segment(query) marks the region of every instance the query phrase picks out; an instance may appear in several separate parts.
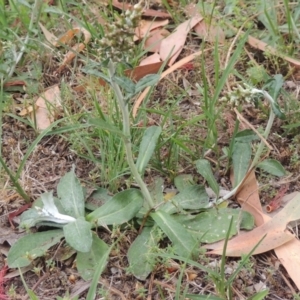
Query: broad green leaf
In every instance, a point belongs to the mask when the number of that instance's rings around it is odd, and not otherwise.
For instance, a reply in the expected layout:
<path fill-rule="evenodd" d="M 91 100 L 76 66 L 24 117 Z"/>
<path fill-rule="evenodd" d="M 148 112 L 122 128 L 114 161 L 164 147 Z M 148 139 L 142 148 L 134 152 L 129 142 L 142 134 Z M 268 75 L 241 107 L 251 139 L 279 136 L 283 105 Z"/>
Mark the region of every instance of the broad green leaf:
<path fill-rule="evenodd" d="M 108 190 L 105 189 L 100 187 L 90 195 L 86 201 L 85 205 L 86 209 L 93 210 L 94 210 L 100 207 L 112 198 L 112 196 L 108 195 Z"/>
<path fill-rule="evenodd" d="M 226 235 L 232 216 L 233 218 L 233 224 L 229 236 L 231 237 L 237 233 L 240 226 L 239 225 L 243 217 L 244 212 L 238 209 L 233 209 L 229 208 L 217 209 L 213 208 L 208 210 L 197 215 L 175 215 L 171 217 L 183 226 L 196 238 L 201 240 L 201 242 L 208 243 L 212 243 L 224 239 Z M 250 217 L 247 212 L 247 217 L 251 218 Z"/>
<path fill-rule="evenodd" d="M 148 188 L 151 196 L 155 205 L 159 205 L 158 204 L 163 202 L 164 200 L 163 192 L 164 182 L 163 178 L 159 177 L 155 177 L 152 183 L 150 184 Z"/>
<path fill-rule="evenodd" d="M 115 126 L 111 124 L 107 121 L 105 121 L 101 119 L 92 119 L 94 118 L 90 119 L 89 118 L 88 123 L 91 125 L 93 125 L 103 130 L 108 131 L 112 133 L 116 134 L 120 136 L 124 136 L 123 135 L 122 131 Z"/>
<path fill-rule="evenodd" d="M 92 239 L 91 224 L 83 219 L 80 218 L 75 221 L 68 224 L 63 227 L 65 238 L 68 244 L 76 250 L 82 252 L 89 252 L 92 244 Z"/>
<path fill-rule="evenodd" d="M 158 209 L 169 214 L 172 214 L 180 211 L 184 209 L 191 210 L 197 210 L 207 208 L 209 204 L 209 198 L 206 192 L 204 187 L 199 185 L 195 185 L 187 187 L 184 190 L 172 198 Z"/>
<path fill-rule="evenodd" d="M 265 90 L 267 90 L 274 100 L 274 101 L 271 105 L 273 111 L 276 116 L 281 119 L 285 119 L 285 115 L 284 114 L 281 110 L 279 105 L 277 99 L 280 93 L 280 91 L 284 83 L 284 79 L 282 75 L 280 74 L 276 74 L 273 78 L 268 81 L 264 87 Z"/>
<path fill-rule="evenodd" d="M 263 89 L 268 91 L 269 93 L 275 101 L 276 103 L 281 89 L 284 83 L 284 79 L 282 75 L 280 74 L 276 74 L 274 77 L 267 81 L 268 82 L 264 85 Z"/>
<path fill-rule="evenodd" d="M 152 156 L 156 146 L 157 142 L 158 139 L 161 133 L 161 127 L 157 126 L 151 126 L 145 130 L 140 146 L 139 150 L 139 154 L 137 159 L 136 166 L 140 174 L 143 175 L 146 167 L 149 161 Z"/>
<path fill-rule="evenodd" d="M 130 271 L 137 279 L 141 280 L 145 280 L 155 267 L 156 261 L 155 257 L 152 255 L 153 251 L 157 246 L 158 241 L 157 236 L 153 229 L 156 227 L 144 227 L 142 232 L 137 237 L 131 245 L 128 251 L 127 255 L 129 262 L 130 267 Z"/>
<path fill-rule="evenodd" d="M 72 170 L 62 177 L 57 187 L 57 193 L 60 199 L 61 199 L 61 203 L 66 213 L 71 216 L 76 218 L 83 217 L 85 209 L 84 196 L 83 190 L 77 177 L 76 176 L 73 168 Z"/>
<path fill-rule="evenodd" d="M 154 219 L 155 222 L 167 236 L 171 241 L 174 248 L 175 253 L 179 255 L 187 258 L 191 258 L 195 256 L 198 251 L 199 246 L 197 241 L 181 224 L 177 222 L 168 214 L 162 211 L 158 211 L 149 215 Z"/>
<path fill-rule="evenodd" d="M 38 223 L 43 221 L 44 220 L 40 213 L 36 208 L 37 207 L 42 209 L 44 205 L 42 200 L 42 196 L 33 202 L 32 206 L 33 208 L 29 209 L 22 213 L 21 217 L 20 226 L 22 228 L 29 228 L 34 226 Z M 61 204 L 61 202 L 58 198 L 54 197 L 53 196 L 54 204 L 57 208 L 59 212 L 60 213 L 65 215 L 66 214 Z M 62 227 L 63 226 L 59 226 L 54 223 L 53 222 L 50 226 L 58 227 Z"/>
<path fill-rule="evenodd" d="M 115 76 L 111 79 L 114 81 L 128 93 L 133 94 L 135 93 L 136 84 L 133 81 L 126 77 L 125 76 L 121 77 L 117 76 Z"/>
<path fill-rule="evenodd" d="M 237 133 L 234 139 L 235 142 L 242 142 L 246 143 L 251 142 L 258 139 L 258 135 L 257 137 L 256 133 L 249 129 L 247 129 L 242 131 L 241 131 Z"/>
<path fill-rule="evenodd" d="M 103 241 L 94 233 L 92 235 L 92 244 L 91 249 L 87 252 L 78 252 L 77 254 L 76 261 L 76 265 L 81 277 L 86 281 L 92 279 L 93 276 L 96 268 L 101 259 L 109 249 L 108 245 Z"/>
<path fill-rule="evenodd" d="M 282 112 L 280 107 L 278 103 L 277 102 L 276 100 L 275 102 L 271 103 L 271 106 L 274 113 L 277 117 L 283 120 L 287 119 L 286 118 L 285 114 Z"/>
<path fill-rule="evenodd" d="M 240 229 L 250 230 L 254 228 L 255 224 L 254 223 L 254 219 L 252 215 L 248 212 L 244 211 L 242 211 L 242 216 L 240 225 Z"/>
<path fill-rule="evenodd" d="M 34 226 L 39 222 L 39 218 L 40 216 L 38 212 L 34 207 L 23 212 L 21 216 L 20 227 L 23 228 L 29 228 Z"/>
<path fill-rule="evenodd" d="M 196 166 L 198 173 L 202 175 L 208 183 L 210 187 L 218 197 L 219 193 L 219 186 L 212 172 L 211 166 L 208 160 L 204 159 L 200 159 L 196 161 Z"/>
<path fill-rule="evenodd" d="M 274 159 L 265 159 L 264 161 L 260 162 L 257 166 L 257 167 L 270 174 L 276 176 L 281 177 L 287 174 L 286 173 L 286 172 L 283 166 L 282 166 L 280 162 Z"/>
<path fill-rule="evenodd" d="M 234 179 L 234 187 L 236 187 L 244 178 L 248 170 L 251 157 L 251 147 L 250 143 L 235 142 L 234 145 L 233 153 L 232 158 L 233 163 Z"/>
<path fill-rule="evenodd" d="M 135 93 L 139 93 L 141 91 L 145 88 L 149 86 L 153 86 L 154 85 L 159 81 L 160 77 L 160 75 L 156 74 L 150 74 L 148 75 L 147 75 L 137 82 L 135 88 Z"/>
<path fill-rule="evenodd" d="M 174 180 L 175 187 L 177 188 L 179 192 L 181 192 L 186 188 L 190 186 L 196 185 L 191 174 L 182 174 L 177 176 L 176 176 Z"/>
<path fill-rule="evenodd" d="M 12 246 L 8 254 L 8 264 L 10 268 L 24 267 L 29 265 L 32 261 L 32 260 L 36 258 L 44 255 L 49 248 L 58 243 L 63 236 L 63 230 L 57 229 L 59 230 L 53 230 L 31 234 L 29 234 L 21 238 L 15 243 Z"/>
<path fill-rule="evenodd" d="M 88 215 L 85 219 L 92 223 L 96 221 L 99 226 L 106 224 L 106 225 L 110 225 L 114 224 L 116 225 L 121 224 L 127 222 L 133 218 L 141 208 L 144 200 L 141 192 L 137 189 L 129 189 L 119 193 L 112 197 L 112 199 L 105 203 L 105 204 Z"/>

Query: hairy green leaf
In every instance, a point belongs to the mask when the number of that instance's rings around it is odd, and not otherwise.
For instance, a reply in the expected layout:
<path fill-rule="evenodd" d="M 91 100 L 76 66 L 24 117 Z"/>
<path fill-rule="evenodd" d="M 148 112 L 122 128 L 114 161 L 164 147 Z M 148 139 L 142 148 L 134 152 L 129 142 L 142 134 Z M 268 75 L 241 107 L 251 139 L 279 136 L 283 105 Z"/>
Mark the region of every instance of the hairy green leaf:
<path fill-rule="evenodd" d="M 132 80 L 124 76 L 120 77 L 118 76 L 114 76 L 112 80 L 114 81 L 128 93 L 133 94 L 135 93 L 136 85 Z"/>
<path fill-rule="evenodd" d="M 93 275 L 95 271 L 96 267 L 101 260 L 102 256 L 107 252 L 109 248 L 107 244 L 103 241 L 94 233 L 92 235 L 92 245 L 89 251 L 90 252 L 78 252 L 76 259 L 76 265 L 79 272 L 82 278 L 87 281 L 88 280 L 92 279 Z"/>
<path fill-rule="evenodd" d="M 162 211 L 157 211 L 149 215 L 154 219 L 155 222 L 167 236 L 171 241 L 173 245 L 175 253 L 181 256 L 188 258 L 194 257 L 194 256 L 198 251 L 198 243 L 196 239 L 179 223 L 173 219 L 170 215 Z"/>
<path fill-rule="evenodd" d="M 106 224 L 106 225 L 110 225 L 114 224 L 116 225 L 124 223 L 132 219 L 137 213 L 141 208 L 143 204 L 143 197 L 141 192 L 137 189 L 129 189 L 119 193 L 112 197 L 112 199 L 107 202 L 102 206 L 97 209 L 88 215 L 85 219 L 92 223 L 96 221 L 99 226 Z"/>
<path fill-rule="evenodd" d="M 45 255 L 46 251 L 52 246 L 58 243 L 63 236 L 63 230 L 57 229 L 59 230 L 53 230 L 31 234 L 29 234 L 21 238 L 15 243 L 13 245 L 10 250 L 8 254 L 8 264 L 10 268 L 24 267 L 29 265 L 32 261 L 34 259 L 41 256 Z"/>
<path fill-rule="evenodd" d="M 265 159 L 264 161 L 260 162 L 257 166 L 257 167 L 270 174 L 276 176 L 281 177 L 287 174 L 286 173 L 286 172 L 283 166 L 282 166 L 280 162 L 274 159 Z"/>
<path fill-rule="evenodd" d="M 91 224 L 83 219 L 80 218 L 75 221 L 68 224 L 63 227 L 65 238 L 68 244 L 76 250 L 82 252 L 89 252 L 92 244 L 92 239 Z"/>
<path fill-rule="evenodd" d="M 74 169 L 63 176 L 60 181 L 57 188 L 57 193 L 60 199 L 61 199 L 61 203 L 66 213 L 71 216 L 76 218 L 83 217 L 85 209 L 84 196 L 83 190 L 78 179 L 75 174 Z"/>
<path fill-rule="evenodd" d="M 145 280 L 155 267 L 156 262 L 155 257 L 152 256 L 153 251 L 157 245 L 158 241 L 156 237 L 153 228 L 155 227 L 144 227 L 142 232 L 137 237 L 131 245 L 128 251 L 127 256 L 129 261 L 131 273 L 139 280 Z"/>
<path fill-rule="evenodd" d="M 135 93 L 139 93 L 141 91 L 145 88 L 149 86 L 153 86 L 154 85 L 159 81 L 160 77 L 160 75 L 156 74 L 150 74 L 148 75 L 147 75 L 137 82 L 135 88 Z"/>
<path fill-rule="evenodd" d="M 152 156 L 156 146 L 157 142 L 158 139 L 161 133 L 161 127 L 157 126 L 151 126 L 145 130 L 140 146 L 139 153 L 136 164 L 136 166 L 140 174 L 143 175 L 146 167 L 149 161 Z"/>
<path fill-rule="evenodd" d="M 235 142 L 245 142 L 243 143 L 251 142 L 258 139 L 258 135 L 257 137 L 256 133 L 249 129 L 247 129 L 242 131 L 241 131 L 237 133 L 234 139 Z"/>
<path fill-rule="evenodd" d="M 190 186 L 196 185 L 191 174 L 181 174 L 177 176 L 176 176 L 174 180 L 174 183 L 179 192 L 181 192 L 186 188 Z"/>
<path fill-rule="evenodd" d="M 149 186 L 148 188 L 151 196 L 155 205 L 157 205 L 163 202 L 164 200 L 163 190 L 164 182 L 163 178 L 159 177 L 155 177 L 153 181 Z"/>
<path fill-rule="evenodd" d="M 208 160 L 204 159 L 200 159 L 196 161 L 196 166 L 198 173 L 202 175 L 208 183 L 210 187 L 218 197 L 219 193 L 219 186 L 212 172 L 211 166 Z"/>
<path fill-rule="evenodd" d="M 206 192 L 204 187 L 199 185 L 192 185 L 194 186 L 189 186 L 187 187 L 181 192 L 172 198 L 158 209 L 169 214 L 171 214 L 175 213 L 184 209 L 191 210 L 197 210 L 207 208 L 209 204 L 209 198 Z"/>
<path fill-rule="evenodd" d="M 231 231 L 229 235 L 231 237 L 237 233 L 241 222 L 244 217 L 245 212 L 238 209 L 225 208 L 219 209 L 212 208 L 208 210 L 197 215 L 175 215 L 171 217 L 185 227 L 194 237 L 198 239 L 202 242 L 208 243 L 212 243 L 221 240 L 225 238 L 232 216 L 233 218 L 233 226 L 231 227 Z M 245 218 L 248 218 L 246 224 L 248 227 L 252 222 L 252 229 L 254 225 L 253 217 L 248 213 L 246 213 Z M 250 229 L 249 227 L 246 229 Z"/>
<path fill-rule="evenodd" d="M 232 158 L 233 163 L 234 179 L 234 187 L 236 187 L 244 178 L 248 170 L 251 157 L 251 147 L 250 143 L 242 142 L 236 142 L 234 145 L 233 153 Z"/>
<path fill-rule="evenodd" d="M 86 201 L 85 206 L 86 208 L 90 210 L 94 210 L 100 207 L 112 198 L 112 196 L 108 195 L 108 190 L 100 187 L 90 195 Z"/>

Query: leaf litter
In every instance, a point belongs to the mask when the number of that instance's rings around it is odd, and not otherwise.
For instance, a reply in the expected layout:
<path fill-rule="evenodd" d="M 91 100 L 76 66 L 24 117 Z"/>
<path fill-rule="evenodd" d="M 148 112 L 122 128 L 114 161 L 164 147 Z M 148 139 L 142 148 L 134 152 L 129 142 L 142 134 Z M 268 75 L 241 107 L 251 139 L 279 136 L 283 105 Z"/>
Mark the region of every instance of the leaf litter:
<path fill-rule="evenodd" d="M 243 209 L 250 212 L 255 218 L 258 227 L 252 231 L 251 243 L 241 242 L 250 236 L 246 234 L 236 236 L 241 240 L 238 248 L 239 253 L 251 250 L 257 239 L 263 235 L 265 231 L 281 237 L 282 245 L 277 241 L 275 244 L 271 234 L 269 243 L 262 244 L 260 251 L 266 251 L 275 248 L 276 253 L 295 283 L 299 288 L 299 282 L 296 277 L 300 278 L 298 272 L 291 268 L 293 261 L 294 267 L 298 260 L 299 246 L 293 235 L 285 230 L 288 223 L 296 218 L 292 213 L 298 214 L 297 206 L 294 206 L 298 199 L 296 195 L 290 203 L 290 206 L 280 211 L 278 217 L 274 216 L 273 222 L 269 216 L 264 214 L 261 208 L 257 184 L 250 186 L 246 184 L 237 196 L 237 199 L 241 198 L 246 200 L 239 201 Z M 161 79 L 172 73 L 188 62 L 194 60 L 204 53 L 199 51 L 185 57 L 177 62 L 175 62 L 186 44 L 186 38 L 192 27 L 198 33 L 199 37 L 212 43 L 217 39 L 223 44 L 225 36 L 219 25 L 212 29 L 211 24 L 202 21 L 201 16 L 197 16 L 190 19 L 179 25 L 174 31 L 167 35 L 167 33 L 163 27 L 149 30 L 145 30 L 141 37 L 148 40 L 147 35 L 151 36 L 151 33 L 159 33 L 156 37 L 159 48 L 148 47 L 149 50 L 155 50 L 154 56 L 157 60 L 153 65 L 150 73 L 157 73 L 163 61 L 170 57 L 169 66 L 176 63 L 161 75 Z M 90 39 L 88 31 L 77 28 L 72 29 L 63 35 L 62 38 L 54 40 L 55 36 L 49 33 L 45 27 L 41 26 L 47 40 L 54 46 L 69 43 L 77 32 L 83 32 L 85 39 L 84 43 L 78 43 L 66 54 L 61 66 L 56 70 L 56 74 L 62 71 L 76 56 L 79 52 L 83 51 Z M 40 97 L 38 102 L 39 106 L 28 110 L 32 112 L 42 108 L 47 110 L 43 117 L 35 117 L 42 121 L 38 128 L 42 129 L 47 127 L 53 122 L 54 118 L 48 109 L 49 107 L 46 102 L 56 101 L 57 95 L 57 87 L 53 87 L 52 95 L 46 95 L 47 91 Z M 277 53 L 264 42 L 250 36 L 247 41 L 251 46 L 262 51 L 270 51 L 275 54 Z M 147 9 L 143 15 L 166 18 L 170 18 L 169 14 L 150 9 Z M 147 71 L 136 71 L 137 75 L 134 73 L 135 69 L 127 74 L 137 80 L 148 74 Z M 121 10 L 129 5 L 117 1 L 113 1 L 113 5 Z M 296 66 L 300 65 L 297 59 L 292 59 L 284 55 L 284 59 Z M 134 110 L 136 112 L 142 100 L 137 100 Z M 243 195 L 243 191 L 248 188 L 248 192 Z M 250 201 L 253 195 L 255 202 Z M 55 108 L 56 104 L 49 105 Z M 150 45 L 155 44 L 155 39 Z M 240 245 L 246 245 L 243 249 Z M 229 252 L 231 246 L 229 241 Z M 290 254 L 289 258 L 286 256 Z"/>

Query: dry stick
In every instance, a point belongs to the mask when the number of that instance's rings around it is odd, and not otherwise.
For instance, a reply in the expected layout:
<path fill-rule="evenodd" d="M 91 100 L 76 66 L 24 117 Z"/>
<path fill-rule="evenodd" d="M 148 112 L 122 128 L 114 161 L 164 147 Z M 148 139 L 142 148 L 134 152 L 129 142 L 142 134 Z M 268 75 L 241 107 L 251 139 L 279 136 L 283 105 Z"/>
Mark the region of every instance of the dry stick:
<path fill-rule="evenodd" d="M 192 54 L 182 59 L 169 68 L 160 75 L 160 80 L 162 79 L 171 73 L 175 70 L 194 59 L 198 56 L 207 51 L 213 49 L 211 48 L 210 48 L 203 51 L 199 51 Z M 151 87 L 147 87 L 139 97 L 134 104 L 133 109 L 133 116 L 135 119 L 137 112 L 137 111 L 141 104 L 144 99 L 149 91 Z"/>
<path fill-rule="evenodd" d="M 102 279 L 101 278 L 98 282 L 105 286 L 109 291 L 121 297 L 122 300 L 127 300 L 123 293 L 117 289 L 111 286 L 106 280 Z"/>
<path fill-rule="evenodd" d="M 39 279 L 34 285 L 31 289 L 33 291 L 38 287 L 40 283 L 46 279 L 48 277 L 49 277 L 50 274 L 48 273 L 46 273 L 41 277 Z M 22 299 L 25 300 L 29 299 L 29 294 L 28 294 Z"/>
<path fill-rule="evenodd" d="M 295 290 L 287 279 L 280 270 L 277 270 L 279 274 L 280 274 L 282 278 L 290 289 L 293 294 L 296 295 L 296 291 Z"/>

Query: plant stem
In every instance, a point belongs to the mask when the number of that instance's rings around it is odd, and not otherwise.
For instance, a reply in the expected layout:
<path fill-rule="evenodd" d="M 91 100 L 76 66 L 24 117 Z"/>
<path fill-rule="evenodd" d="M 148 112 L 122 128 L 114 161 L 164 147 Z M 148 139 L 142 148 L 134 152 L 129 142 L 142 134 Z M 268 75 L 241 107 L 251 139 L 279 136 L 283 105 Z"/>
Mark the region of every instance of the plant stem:
<path fill-rule="evenodd" d="M 270 113 L 269 118 L 265 131 L 263 135 L 265 139 L 267 139 L 269 135 L 275 118 L 275 114 L 270 104 Z M 263 141 L 261 141 L 254 158 L 250 167 L 250 169 L 251 169 L 256 166 L 256 165 L 259 161 L 261 155 L 263 151 L 265 145 Z M 269 102 L 274 102 L 273 98 L 265 91 L 262 91 L 264 96 L 266 97 Z"/>
<path fill-rule="evenodd" d="M 111 81 L 111 85 L 115 94 L 121 110 L 123 119 L 123 130 L 124 138 L 123 136 L 124 141 L 127 158 L 128 164 L 131 171 L 136 181 L 139 186 L 144 197 L 150 209 L 154 207 L 153 201 L 149 191 L 145 183 L 139 173 L 136 167 L 135 163 L 133 159 L 132 149 L 129 114 L 128 105 L 125 101 L 119 85 L 114 81 L 113 77 L 115 73 L 115 65 L 111 60 L 108 65 L 108 69 Z"/>
<path fill-rule="evenodd" d="M 254 89 L 252 90 L 263 95 L 268 101 L 270 105 L 270 113 L 267 125 L 265 129 L 265 131 L 263 135 L 265 139 L 267 139 L 269 135 L 275 118 L 275 113 L 273 112 L 272 105 L 270 104 L 274 103 L 274 100 L 268 92 L 262 90 Z M 265 145 L 266 144 L 262 141 L 261 141 L 257 150 L 255 156 L 249 169 L 245 176 L 247 176 L 248 172 L 252 170 L 256 166 L 259 161 Z M 243 183 L 244 179 L 236 186 L 236 187 L 223 197 L 219 199 L 216 200 L 215 204 L 219 204 L 235 195 L 235 194 Z"/>

